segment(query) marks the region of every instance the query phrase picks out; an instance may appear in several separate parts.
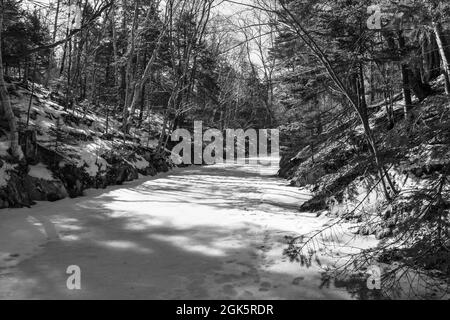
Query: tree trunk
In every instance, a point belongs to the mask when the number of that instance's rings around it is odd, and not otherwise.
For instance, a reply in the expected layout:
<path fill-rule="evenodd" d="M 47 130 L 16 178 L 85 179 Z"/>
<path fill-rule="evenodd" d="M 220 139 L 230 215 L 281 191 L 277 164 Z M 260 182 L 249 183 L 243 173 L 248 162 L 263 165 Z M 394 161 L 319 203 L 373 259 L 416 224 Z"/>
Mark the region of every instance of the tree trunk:
<path fill-rule="evenodd" d="M 2 57 L 2 38 L 3 20 L 4 4 L 4 0 L 0 0 L 0 100 L 1 104 L 0 108 L 0 112 L 6 120 L 8 124 L 10 132 L 10 143 L 11 153 L 13 157 L 19 160 L 22 159 L 23 155 L 21 148 L 19 144 L 19 137 L 15 115 L 14 115 L 10 101 L 5 82 L 4 77 L 3 62 Z"/>
<path fill-rule="evenodd" d="M 402 83 L 402 87 L 404 102 L 404 113 L 405 119 L 409 119 L 410 115 L 410 110 L 412 106 L 411 90 L 410 81 L 410 72 L 408 67 L 408 63 L 402 62 L 401 65 Z M 400 32 L 399 35 L 399 48 L 402 53 L 404 53 L 405 49 L 405 41 L 403 35 L 402 36 Z"/>
<path fill-rule="evenodd" d="M 126 65 L 122 64 L 120 67 L 120 82 L 119 93 L 120 103 L 123 108 L 127 108 L 126 94 L 127 88 L 127 74 Z M 122 33 L 124 37 L 127 33 L 127 23 L 126 10 L 127 2 L 126 0 L 122 0 L 122 9 L 123 13 L 122 22 Z M 123 52 L 124 55 L 127 52 Z"/>
<path fill-rule="evenodd" d="M 411 89 L 419 100 L 419 101 L 423 101 L 426 98 L 432 93 L 432 89 L 431 86 L 426 83 L 423 82 L 420 73 L 420 69 L 416 68 L 412 70 L 410 68 L 409 80 Z"/>
<path fill-rule="evenodd" d="M 124 121 L 131 115 L 132 118 L 133 113 L 129 113 L 129 108 L 133 94 L 134 88 L 135 88 L 133 67 L 135 55 L 136 39 L 136 34 L 138 25 L 138 21 L 139 1 L 135 1 L 133 20 L 131 31 L 128 42 L 127 57 L 127 62 L 125 75 L 126 79 L 125 96 L 125 102 L 123 112 L 123 117 Z"/>
<path fill-rule="evenodd" d="M 117 103 L 121 105 L 120 88 L 120 74 L 118 66 L 118 53 L 117 38 L 117 34 L 115 22 L 115 11 L 116 6 L 115 1 L 112 6 L 111 15 L 110 17 L 112 29 L 112 34 L 114 62 L 114 82 L 117 94 Z"/>
<path fill-rule="evenodd" d="M 56 38 L 58 26 L 58 22 L 60 7 L 61 0 L 57 0 L 56 12 L 55 15 L 53 33 L 52 38 L 53 44 L 56 40 Z M 48 86 L 51 74 L 52 67 L 53 61 L 54 49 L 50 49 L 49 56 L 49 62 L 46 79 L 46 85 Z"/>
<path fill-rule="evenodd" d="M 370 150 L 374 157 L 375 162 L 377 169 L 379 173 L 380 179 L 386 199 L 390 201 L 391 196 L 386 184 L 386 182 L 388 183 L 392 192 L 396 193 L 395 187 L 392 182 L 389 175 L 386 171 L 381 161 L 371 127 L 370 128 L 369 117 L 367 107 L 366 97 L 366 93 L 364 81 L 364 72 L 362 63 L 360 63 L 358 67 L 358 74 L 355 75 L 356 81 L 356 92 L 358 100 L 357 106 L 364 130 L 366 134 L 366 139 L 369 145 Z"/>
<path fill-rule="evenodd" d="M 78 33 L 78 37 L 75 37 L 74 42 L 74 47 L 73 54 L 74 56 L 72 70 L 75 70 L 74 75 L 71 81 L 74 93 L 73 96 L 74 99 L 83 100 L 83 73 L 83 68 L 84 64 L 82 62 L 81 64 L 83 53 L 85 53 L 85 45 L 87 41 L 87 33 L 82 31 Z M 85 1 L 82 12 L 81 25 L 83 25 L 86 17 L 87 7 L 88 1 L 86 0 Z M 94 56 L 95 59 L 95 53 Z"/>
<path fill-rule="evenodd" d="M 130 109 L 128 113 L 128 116 L 123 119 L 122 129 L 125 133 L 129 133 L 131 122 L 136 109 L 140 102 L 144 85 L 150 78 L 152 74 L 154 62 L 159 52 L 160 48 L 162 44 L 162 41 L 167 31 L 167 26 L 161 32 L 159 36 L 158 41 L 150 59 L 147 64 L 145 69 L 140 79 L 137 80 L 135 84 L 131 102 Z M 128 110 L 128 104 L 124 107 Z"/>
<path fill-rule="evenodd" d="M 145 85 L 144 83 L 143 89 L 141 93 L 140 109 L 139 118 L 140 125 L 143 119 L 144 112 L 145 106 Z"/>
<path fill-rule="evenodd" d="M 64 71 L 66 57 L 67 55 L 67 51 L 68 41 L 65 41 L 64 44 L 63 54 L 60 69 L 60 77 L 61 77 Z M 71 22 L 70 19 L 70 9 L 69 10 L 69 12 L 67 20 L 66 34 L 66 38 L 68 38 L 70 30 L 70 26 L 69 28 Z M 68 3 L 68 9 L 71 8 L 71 0 L 69 0 Z M 68 40 L 71 41 L 71 39 Z"/>
<path fill-rule="evenodd" d="M 27 86 L 29 77 L 29 60 L 28 55 L 25 59 L 24 68 L 24 72 L 22 82 L 25 86 Z"/>
<path fill-rule="evenodd" d="M 71 105 L 71 79 L 72 59 L 72 39 L 68 39 L 68 61 L 67 78 L 66 87 L 67 85 L 66 92 L 66 98 L 64 110 L 67 111 Z"/>
<path fill-rule="evenodd" d="M 437 44 L 439 49 L 440 56 L 442 61 L 442 65 L 444 73 L 445 81 L 445 90 L 447 95 L 450 95 L 450 65 L 449 67 L 450 58 L 448 54 L 448 51 L 446 50 L 447 46 L 445 39 L 442 35 L 442 29 L 440 23 L 434 21 L 433 26 Z"/>

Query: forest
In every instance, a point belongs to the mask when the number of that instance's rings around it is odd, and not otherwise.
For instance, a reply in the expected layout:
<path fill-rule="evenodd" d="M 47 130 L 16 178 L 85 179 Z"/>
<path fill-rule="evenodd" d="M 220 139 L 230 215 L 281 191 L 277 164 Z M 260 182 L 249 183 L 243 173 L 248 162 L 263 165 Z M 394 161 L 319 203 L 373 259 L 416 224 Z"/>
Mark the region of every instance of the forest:
<path fill-rule="evenodd" d="M 266 247 L 279 248 L 279 260 L 305 268 L 320 268 L 320 288 L 344 288 L 354 299 L 405 298 L 448 299 L 450 271 L 450 2 L 441 0 L 0 0 L 0 258 L 15 259 L 10 244 L 9 216 L 26 209 L 44 214 L 46 205 L 64 210 L 64 201 L 81 201 L 89 190 L 116 190 L 114 186 L 127 186 L 137 180 L 175 172 L 176 178 L 161 184 L 148 180 L 149 211 L 162 197 L 176 197 L 194 207 L 209 198 L 225 204 L 214 204 L 214 211 L 243 207 L 243 211 L 275 215 L 263 223 L 278 236 L 266 236 L 261 251 L 265 260 L 272 252 Z M 232 179 L 227 169 L 191 169 L 174 162 L 172 134 L 178 129 L 193 131 L 195 121 L 223 133 L 228 129 L 278 129 L 280 136 L 280 163 L 273 175 L 265 177 L 260 203 L 251 197 L 240 199 L 259 185 L 259 177 L 245 170 Z M 179 246 L 191 246 L 183 252 L 209 251 L 211 256 L 229 251 L 193 236 L 183 234 L 172 240 Z M 382 291 L 366 288 L 367 274 L 374 265 L 382 267 Z M 49 237 L 49 222 L 70 233 L 69 218 L 58 220 L 56 214 L 38 221 Z M 98 209 L 98 215 L 114 214 L 128 210 L 113 197 Z M 234 283 L 221 291 L 225 298 L 252 298 Z M 275 294 L 265 281 L 255 295 L 268 292 L 263 298 L 283 298 L 288 290 Z M 305 213 L 314 221 L 311 227 L 291 227 L 304 221 L 294 215 Z M 200 223 L 203 212 L 199 206 L 184 223 Z M 194 182 L 176 170 L 202 170 Z M 80 224 L 100 224 L 88 202 L 89 217 Z M 372 239 L 377 245 L 349 245 L 356 239 Z M 293 216 L 291 223 L 276 217 L 277 210 Z M 145 198 L 130 193 L 130 208 Z M 300 192 L 291 202 L 280 204 L 291 191 Z M 20 291 L 5 280 L 4 289 Z M 279 273 L 267 277 L 280 281 L 284 276 Z M 147 241 L 139 238 L 142 250 L 147 249 Z M 195 196 L 189 192 L 197 187 L 203 192 Z M 229 241 L 218 229 L 215 237 Z M 132 209 L 126 221 L 133 225 Z M 336 245 L 348 248 L 337 253 Z M 199 297 L 206 297 L 196 284 Z M 210 219 L 220 222 L 221 215 Z M 0 298 L 7 296 L 0 288 Z"/>

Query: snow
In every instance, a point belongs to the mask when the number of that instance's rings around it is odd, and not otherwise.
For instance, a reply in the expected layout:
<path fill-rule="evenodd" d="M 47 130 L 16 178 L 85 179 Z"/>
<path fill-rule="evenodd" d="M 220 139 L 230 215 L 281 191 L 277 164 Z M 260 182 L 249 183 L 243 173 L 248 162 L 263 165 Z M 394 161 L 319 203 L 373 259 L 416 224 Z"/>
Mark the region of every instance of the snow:
<path fill-rule="evenodd" d="M 154 140 L 150 140 L 148 143 L 148 147 L 152 148 L 156 148 L 158 146 L 159 142 L 159 140 L 153 139 Z"/>
<path fill-rule="evenodd" d="M 28 174 L 30 176 L 36 178 L 50 181 L 54 180 L 53 174 L 52 173 L 44 164 L 40 163 L 38 164 L 33 166 L 29 166 L 30 170 Z"/>
<path fill-rule="evenodd" d="M 0 188 L 6 186 L 8 182 L 10 177 L 7 171 L 7 165 L 3 164 L 2 168 L 1 166 L 0 169 Z"/>
<path fill-rule="evenodd" d="M 308 192 L 287 186 L 285 180 L 273 177 L 278 167 L 224 164 L 212 166 L 185 168 L 105 190 L 89 190 L 84 198 L 66 199 L 53 203 L 40 203 L 30 209 L 9 209 L 0 211 L 0 299 L 121 299 L 347 299 L 352 297 L 345 289 L 333 287 L 320 287 L 323 267 L 333 263 L 333 258 L 323 258 L 322 266 L 316 265 L 307 268 L 291 261 L 281 254 L 286 247 L 285 236 L 311 233 L 332 222 L 332 218 L 297 212 L 299 205 L 311 197 Z M 82 291 L 70 291 L 66 289 L 67 267 L 73 265 L 81 266 L 82 274 Z M 352 247 L 367 247 L 377 244 L 372 237 L 364 238 L 352 235 Z M 335 248 L 340 251 L 344 243 L 351 241 L 350 236 L 344 236 Z"/>
<path fill-rule="evenodd" d="M 106 171 L 108 163 L 100 156 L 109 151 L 114 150 L 117 145 L 126 146 L 147 145 L 154 148 L 158 143 L 155 134 L 161 131 L 164 120 L 163 116 L 152 112 L 147 112 L 141 129 L 132 129 L 132 137 L 140 138 L 141 142 L 127 140 L 123 142 L 122 133 L 119 129 L 121 125 L 116 119 L 108 118 L 108 133 L 113 136 L 111 140 L 101 139 L 106 132 L 106 114 L 96 113 L 96 107 L 92 106 L 87 100 L 80 103 L 70 110 L 64 110 L 64 107 L 54 102 L 49 99 L 50 92 L 37 84 L 31 107 L 31 115 L 29 126 L 37 130 L 37 139 L 39 143 L 51 149 L 58 145 L 58 153 L 67 156 L 67 160 L 72 162 L 79 167 L 84 167 L 90 176 L 94 177 L 101 171 Z M 19 120 L 23 125 L 27 120 L 27 114 L 30 97 L 30 92 L 17 85 L 15 89 L 17 94 L 11 97 L 12 106 L 20 113 Z M 7 142 L 0 141 L 0 156 L 6 156 L 9 146 Z M 134 165 L 140 170 L 149 164 L 143 159 L 139 159 Z M 56 145 L 57 133 L 59 131 L 59 141 Z M 106 106 L 102 106 L 101 110 L 105 110 Z M 33 83 L 29 83 L 30 88 Z"/>
<path fill-rule="evenodd" d="M 132 163 L 132 165 L 136 168 L 141 170 L 146 168 L 149 167 L 150 163 L 146 160 L 140 156 L 137 156 L 137 161 Z"/>
<path fill-rule="evenodd" d="M 7 141 L 0 141 L 0 157 L 3 156 L 8 156 L 8 152 L 7 152 L 10 147 L 10 143 Z"/>
<path fill-rule="evenodd" d="M 3 164 L 1 168 L 0 166 L 0 188 L 7 186 L 8 182 L 10 178 L 9 171 L 14 169 L 17 165 L 12 165 L 9 163 L 3 161 Z"/>
<path fill-rule="evenodd" d="M 79 167 L 85 167 L 85 171 L 92 177 L 96 177 L 99 172 L 107 169 L 108 165 L 107 161 L 99 156 L 103 152 L 107 150 L 111 150 L 100 140 L 95 143 L 87 144 L 81 147 L 80 149 L 76 148 L 75 151 L 79 151 L 77 155 L 81 158 L 77 162 Z"/>

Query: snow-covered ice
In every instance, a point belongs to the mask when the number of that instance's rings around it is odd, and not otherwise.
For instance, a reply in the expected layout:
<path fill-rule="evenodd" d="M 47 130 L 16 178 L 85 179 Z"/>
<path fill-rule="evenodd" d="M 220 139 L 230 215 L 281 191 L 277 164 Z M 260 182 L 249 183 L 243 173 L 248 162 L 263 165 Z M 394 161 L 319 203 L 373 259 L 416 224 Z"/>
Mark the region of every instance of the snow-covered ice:
<path fill-rule="evenodd" d="M 44 164 L 40 163 L 39 164 L 32 166 L 28 167 L 30 168 L 28 175 L 32 177 L 50 181 L 55 180 L 52 173 Z"/>
<path fill-rule="evenodd" d="M 330 218 L 297 211 L 299 205 L 310 197 L 308 192 L 287 186 L 287 182 L 274 176 L 276 167 L 230 165 L 181 168 L 150 179 L 146 178 L 126 185 L 105 190 L 89 190 L 85 198 L 67 199 L 54 203 L 40 203 L 30 209 L 9 209 L 0 211 L 0 298 L 49 299 L 245 299 L 345 299 L 351 297 L 343 288 L 320 288 L 322 268 L 318 266 L 307 268 L 291 262 L 281 253 L 286 246 L 285 236 L 313 232 L 330 222 Z M 67 266 L 78 265 L 82 272 L 82 290 L 70 291 L 66 288 Z"/>

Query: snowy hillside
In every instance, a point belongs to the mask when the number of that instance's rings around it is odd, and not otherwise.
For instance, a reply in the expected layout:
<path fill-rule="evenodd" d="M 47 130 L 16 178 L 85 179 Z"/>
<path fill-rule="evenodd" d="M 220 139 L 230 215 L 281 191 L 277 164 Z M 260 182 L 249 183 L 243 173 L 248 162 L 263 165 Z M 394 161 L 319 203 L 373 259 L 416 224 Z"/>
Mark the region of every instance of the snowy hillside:
<path fill-rule="evenodd" d="M 13 83 L 8 87 L 12 105 L 19 124 L 21 144 L 28 162 L 14 163 L 8 153 L 9 146 L 7 133 L 0 130 L 0 208 L 11 207 L 30 206 L 34 201 L 62 199 L 67 196 L 75 197 L 81 195 L 86 188 L 95 187 L 104 187 L 136 179 L 140 175 L 154 175 L 160 171 L 167 171 L 171 166 L 166 151 L 160 155 L 156 153 L 159 135 L 162 130 L 163 120 L 160 115 L 148 111 L 144 116 L 141 127 L 125 135 L 119 130 L 120 123 L 109 115 L 100 112 L 86 102 L 75 106 L 68 112 L 57 102 L 62 100 L 62 96 L 58 96 L 39 85 L 30 83 L 27 89 L 17 83 Z M 96 109 L 105 110 L 105 106 Z"/>

